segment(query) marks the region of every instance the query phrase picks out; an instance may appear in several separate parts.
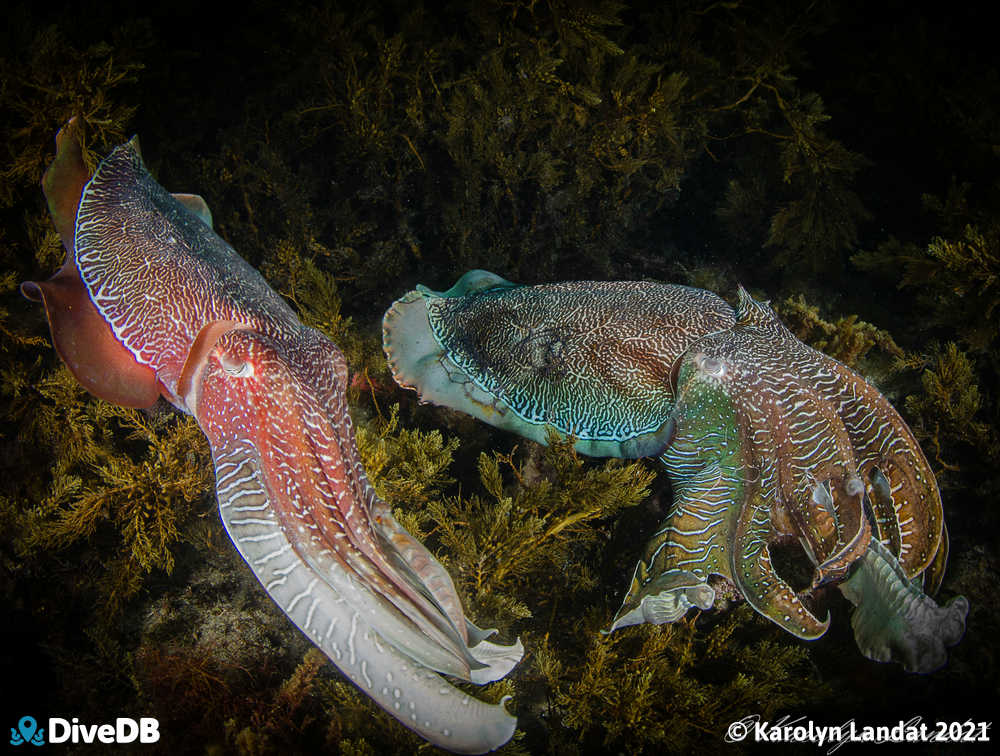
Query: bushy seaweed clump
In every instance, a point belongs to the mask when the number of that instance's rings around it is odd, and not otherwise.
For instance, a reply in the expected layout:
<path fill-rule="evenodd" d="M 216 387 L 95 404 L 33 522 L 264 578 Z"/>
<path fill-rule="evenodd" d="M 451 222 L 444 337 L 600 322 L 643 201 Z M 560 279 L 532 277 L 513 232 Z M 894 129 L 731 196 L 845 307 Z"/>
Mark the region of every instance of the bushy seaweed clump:
<path fill-rule="evenodd" d="M 922 370 L 921 391 L 907 398 L 906 408 L 915 417 L 915 430 L 932 445 L 943 468 L 952 469 L 993 465 L 1000 456 L 1000 437 L 997 433 L 1000 410 L 995 392 L 981 390 L 980 386 L 995 386 L 1000 374 L 1000 221 L 993 210 L 992 193 L 973 201 L 969 199 L 970 186 L 953 184 L 946 197 L 924 196 L 924 204 L 942 231 L 923 245 L 891 238 L 869 251 L 859 252 L 852 259 L 859 267 L 892 280 L 922 314 L 920 321 L 925 336 L 938 337 L 924 355 L 908 355 L 899 364 Z"/>
<path fill-rule="evenodd" d="M 857 266 L 892 280 L 898 288 L 914 296 L 924 314 L 920 322 L 932 327 L 943 328 L 958 336 L 973 351 L 983 353 L 996 349 L 1000 333 L 1000 221 L 991 207 L 969 207 L 969 186 L 953 186 L 944 199 L 929 195 L 924 197 L 924 204 L 943 231 L 923 245 L 891 238 L 869 251 L 857 253 L 852 259 Z"/>
<path fill-rule="evenodd" d="M 840 259 L 853 240 L 863 211 L 850 185 L 861 159 L 823 133 L 823 102 L 795 85 L 796 43 L 823 28 L 820 15 L 783 19 L 780 12 L 753 20 L 733 5 L 661 7 L 647 14 L 601 1 L 589 3 L 482 3 L 431 14 L 422 5 L 405 9 L 391 29 L 368 16 L 322 10 L 305 19 L 315 34 L 309 45 L 324 87 L 309 92 L 293 113 L 296 135 L 337 165 L 332 251 L 347 255 L 362 290 L 375 269 L 406 280 L 406 267 L 419 262 L 425 278 L 443 263 L 447 279 L 457 270 L 486 266 L 516 281 L 550 280 L 570 264 L 578 277 L 662 273 L 671 261 L 634 250 L 665 248 L 663 214 L 678 203 L 681 181 L 705 155 L 733 167 L 730 197 L 716 199 L 735 239 L 753 249 L 766 239 L 752 238 L 738 205 L 753 204 L 771 244 L 788 257 L 807 249 L 817 265 Z M 774 170 L 757 183 L 736 157 L 749 153 Z"/>
<path fill-rule="evenodd" d="M 810 305 L 803 294 L 787 298 L 775 304 L 775 311 L 798 339 L 855 369 L 876 346 L 882 355 L 897 358 L 903 357 L 903 351 L 888 332 L 860 319 L 857 315 L 841 316 L 832 322 L 820 317 L 818 306 Z"/>
<path fill-rule="evenodd" d="M 595 752 L 594 743 L 628 752 L 713 753 L 733 748 L 720 738 L 729 724 L 752 713 L 769 720 L 808 701 L 814 705 L 830 695 L 824 684 L 810 672 L 806 648 L 776 637 L 769 627 L 764 632 L 751 620 L 752 610 L 743 604 L 709 630 L 689 620 L 662 627 L 644 625 L 606 635 L 599 631 L 608 618 L 589 610 L 573 635 L 584 662 L 569 667 L 565 663 L 566 654 L 550 645 L 554 639 L 545 639 L 536 651 L 532 673 L 543 679 L 547 694 L 546 716 L 561 754 Z"/>
<path fill-rule="evenodd" d="M 85 161 L 91 169 L 96 163 L 96 150 L 103 150 L 128 138 L 126 131 L 137 109 L 134 104 L 127 104 L 143 67 L 139 57 L 147 45 L 146 32 L 140 25 L 117 26 L 110 38 L 80 50 L 68 41 L 63 30 L 54 25 L 37 30 L 15 5 L 8 17 L 0 61 L 0 79 L 4 84 L 0 107 L 5 139 L 4 167 L 0 172 L 0 207 L 11 207 L 23 197 L 23 192 L 38 187 L 38 179 L 51 157 L 53 127 L 76 115 L 82 127 L 80 131 Z"/>

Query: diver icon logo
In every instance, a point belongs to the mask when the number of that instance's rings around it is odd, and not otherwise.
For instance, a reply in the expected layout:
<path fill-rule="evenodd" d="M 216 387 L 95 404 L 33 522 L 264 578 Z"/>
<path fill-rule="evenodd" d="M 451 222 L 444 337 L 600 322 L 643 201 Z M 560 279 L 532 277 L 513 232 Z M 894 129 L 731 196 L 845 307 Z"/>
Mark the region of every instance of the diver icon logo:
<path fill-rule="evenodd" d="M 11 727 L 11 732 L 10 745 L 17 746 L 27 743 L 37 746 L 45 745 L 44 728 L 38 728 L 36 720 L 30 716 L 24 716 L 19 720 L 17 729 Z"/>

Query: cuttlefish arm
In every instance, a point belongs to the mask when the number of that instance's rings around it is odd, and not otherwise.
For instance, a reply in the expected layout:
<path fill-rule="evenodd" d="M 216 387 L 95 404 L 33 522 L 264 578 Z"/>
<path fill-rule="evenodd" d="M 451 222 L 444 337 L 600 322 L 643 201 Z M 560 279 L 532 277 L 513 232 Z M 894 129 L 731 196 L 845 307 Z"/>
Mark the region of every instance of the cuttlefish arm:
<path fill-rule="evenodd" d="M 481 682 L 496 679 L 510 670 L 523 653 L 521 646 L 501 647 L 482 641 L 470 650 L 456 639 L 456 629 L 444 607 L 463 617 L 446 572 L 425 550 L 418 555 L 385 544 L 394 538 L 398 526 L 379 501 L 369 529 L 357 521 L 364 510 L 357 502 L 377 502 L 358 461 L 348 414 L 332 422 L 317 401 L 336 389 L 338 355 L 318 332 L 309 332 L 309 359 L 288 359 L 279 344 L 253 331 L 235 329 L 221 337 L 205 362 L 197 413 L 211 444 L 217 472 L 217 490 L 223 522 L 241 554 L 278 605 L 360 688 L 384 708 L 428 740 L 456 752 L 480 752 L 505 742 L 512 734 L 516 721 L 502 707 L 483 704 L 447 684 L 432 669 Z M 409 590 L 428 606 L 424 615 L 409 615 L 390 573 L 393 569 Z M 360 486 L 354 512 L 332 503 L 347 498 L 354 485 Z M 249 430 L 237 430 L 243 416 L 263 418 Z M 345 541 L 357 541 L 357 550 L 339 547 Z M 508 653 L 497 659 L 499 648 Z"/>
<path fill-rule="evenodd" d="M 394 717 L 429 741 L 458 753 L 484 753 L 510 739 L 517 721 L 502 706 L 480 703 L 444 681 L 433 670 L 480 683 L 502 677 L 522 657 L 522 646 L 494 646 L 466 618 L 447 572 L 420 543 L 404 532 L 369 485 L 358 454 L 345 398 L 346 366 L 339 349 L 319 332 L 304 326 L 264 279 L 209 228 L 210 216 L 199 197 L 169 195 L 146 172 L 134 140 L 115 149 L 87 180 L 72 124 L 57 137 L 58 155 L 43 183 L 53 216 L 67 247 L 67 262 L 52 281 L 24 284 L 25 294 L 44 300 L 57 347 L 76 376 L 98 396 L 133 406 L 149 406 L 159 393 L 195 417 L 211 443 L 222 520 L 241 554 L 277 604 L 361 689 Z M 95 343 L 104 344 L 114 359 L 90 358 L 87 348 Z"/>

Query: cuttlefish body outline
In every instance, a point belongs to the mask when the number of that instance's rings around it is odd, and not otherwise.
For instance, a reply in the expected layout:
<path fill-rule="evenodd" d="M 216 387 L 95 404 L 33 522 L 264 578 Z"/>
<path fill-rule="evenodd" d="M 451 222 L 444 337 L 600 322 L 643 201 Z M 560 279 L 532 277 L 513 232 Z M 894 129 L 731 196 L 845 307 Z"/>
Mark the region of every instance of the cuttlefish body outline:
<path fill-rule="evenodd" d="M 74 120 L 56 135 L 57 155 L 41 181 L 52 217 L 68 254 L 64 264 L 49 281 L 23 283 L 24 296 L 44 303 L 56 350 L 82 385 L 100 398 L 128 407 L 151 407 L 161 395 L 182 411 L 193 414 L 211 444 L 221 518 L 234 544 L 272 599 L 348 678 L 391 715 L 430 742 L 457 753 L 483 753 L 497 748 L 511 738 L 517 721 L 504 708 L 468 696 L 440 677 L 439 672 L 480 684 L 501 678 L 520 660 L 524 647 L 493 645 L 465 616 L 450 576 L 428 550 L 400 526 L 366 479 L 346 402 L 347 366 L 340 349 L 320 332 L 304 325 L 261 275 L 211 229 L 211 214 L 200 196 L 168 194 L 145 170 L 136 138 L 112 150 L 91 176 L 84 163 Z"/>

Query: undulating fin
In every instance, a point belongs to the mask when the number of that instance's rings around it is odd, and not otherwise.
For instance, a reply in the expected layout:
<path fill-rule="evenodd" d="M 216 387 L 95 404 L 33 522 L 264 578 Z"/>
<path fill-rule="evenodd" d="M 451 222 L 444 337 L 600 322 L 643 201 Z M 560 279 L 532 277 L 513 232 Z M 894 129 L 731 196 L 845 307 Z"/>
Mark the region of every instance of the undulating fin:
<path fill-rule="evenodd" d="M 460 298 L 468 295 L 496 289 L 511 289 L 520 288 L 522 285 L 511 282 L 494 273 L 480 269 L 474 269 L 463 274 L 453 286 L 444 292 L 438 292 L 418 284 L 417 291 L 426 296 L 445 298 Z"/>
<path fill-rule="evenodd" d="M 91 301 L 76 264 L 74 239 L 77 213 L 84 188 L 92 177 L 83 160 L 78 121 L 73 117 L 56 135 L 57 154 L 43 176 L 42 185 L 50 213 L 67 254 L 63 265 L 51 279 L 41 282 L 25 281 L 21 286 L 21 293 L 29 299 L 43 303 L 56 350 L 78 381 L 95 396 L 123 406 L 145 408 L 152 406 L 160 396 L 161 387 L 153 370 L 138 363 L 130 352 L 115 339 L 111 330 Z"/>
<path fill-rule="evenodd" d="M 858 647 L 866 657 L 880 662 L 899 661 L 907 671 L 926 674 L 937 670 L 947 663 L 947 648 L 958 643 L 964 634 L 969 605 L 964 596 L 955 596 L 947 604 L 940 606 L 913 584 L 893 554 L 878 539 L 872 539 L 867 552 L 857 563 L 850 577 L 839 585 L 841 592 L 855 607 L 851 620 Z"/>
<path fill-rule="evenodd" d="M 202 220 L 209 228 L 213 228 L 213 219 L 211 211 L 204 199 L 200 195 L 185 193 L 173 193 L 172 196 L 175 199 L 188 210 Z"/>
<path fill-rule="evenodd" d="M 320 572 L 299 557 L 271 504 L 253 445 L 238 443 L 226 448 L 213 448 L 218 499 L 223 522 L 239 552 L 276 604 L 358 687 L 388 713 L 432 743 L 455 753 L 477 754 L 495 750 L 512 737 L 517 720 L 506 711 L 503 703 L 494 706 L 470 697 L 400 651 L 373 628 L 383 628 L 383 612 L 358 610 L 369 601 L 364 586 L 344 573 Z"/>
<path fill-rule="evenodd" d="M 84 163 L 79 132 L 81 127 L 75 116 L 60 129 L 56 136 L 56 156 L 43 175 L 42 186 L 53 222 L 61 238 L 69 259 L 74 257 L 74 237 L 77 212 L 84 187 L 92 176 Z"/>
<path fill-rule="evenodd" d="M 96 310 L 80 277 L 71 255 L 54 277 L 44 282 L 22 282 L 21 291 L 28 299 L 43 302 L 56 351 L 81 385 L 95 396 L 122 406 L 141 408 L 151 407 L 161 395 L 161 389 L 156 374 L 150 367 L 139 364 L 132 355 L 114 336 L 109 326 Z"/>

